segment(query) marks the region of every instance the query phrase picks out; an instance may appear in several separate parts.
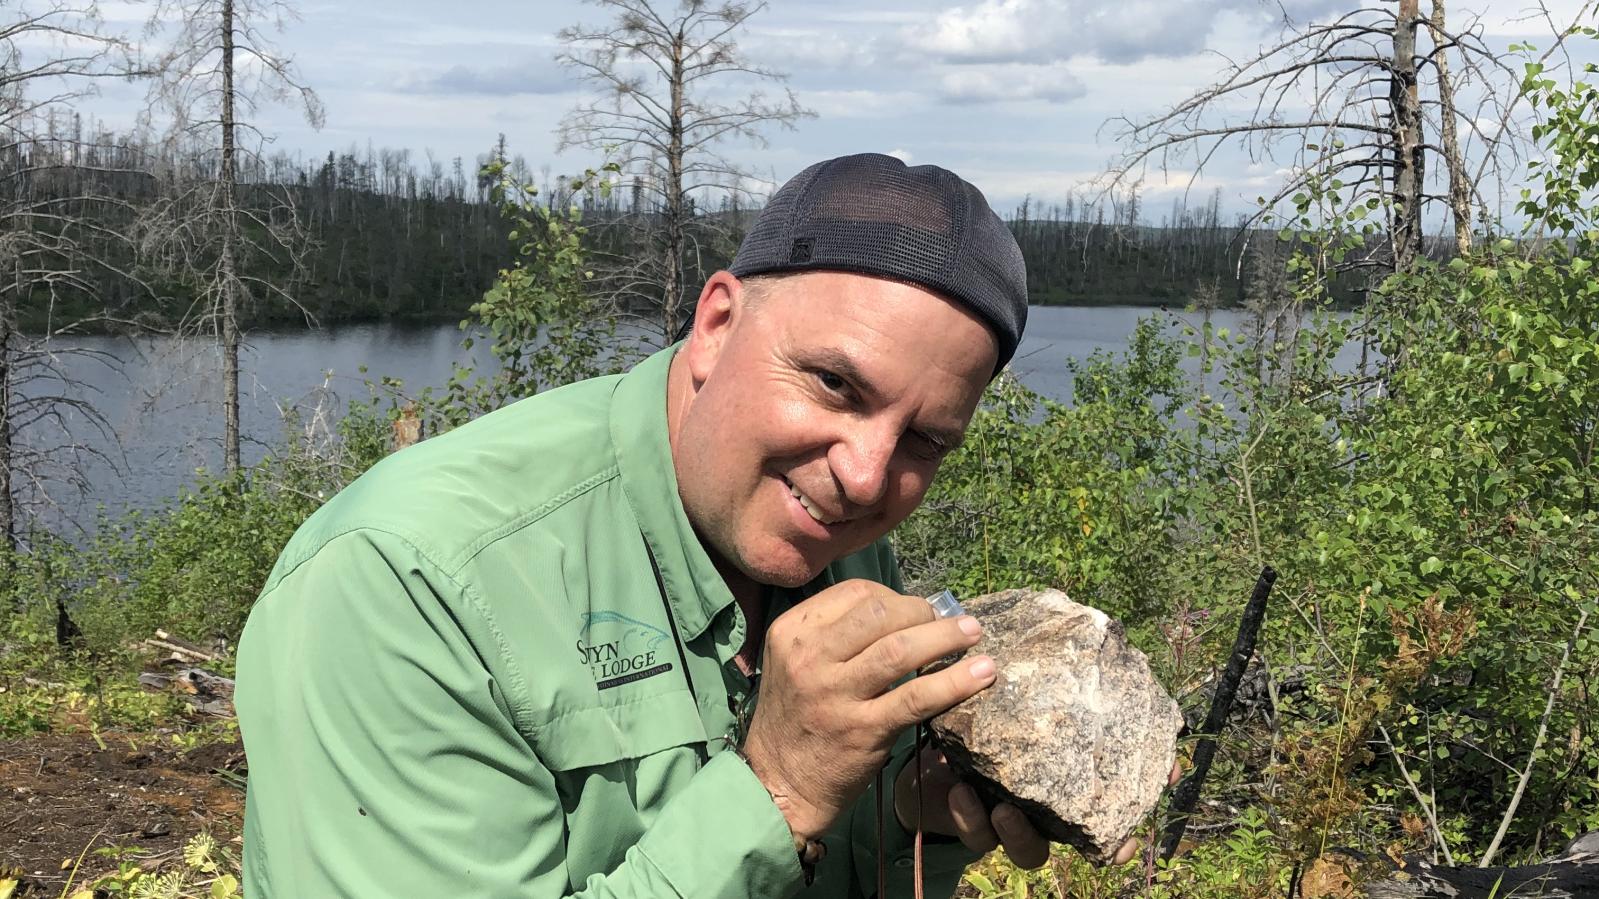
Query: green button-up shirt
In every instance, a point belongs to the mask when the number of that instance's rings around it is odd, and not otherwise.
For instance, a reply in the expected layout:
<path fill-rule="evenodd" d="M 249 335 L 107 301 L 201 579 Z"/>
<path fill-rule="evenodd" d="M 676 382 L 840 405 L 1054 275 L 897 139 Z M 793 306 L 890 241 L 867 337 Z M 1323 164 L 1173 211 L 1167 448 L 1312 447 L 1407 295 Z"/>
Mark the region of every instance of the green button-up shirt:
<path fill-rule="evenodd" d="M 688 522 L 678 496 L 665 423 L 669 349 L 646 359 L 629 374 L 586 381 L 530 398 L 384 460 L 312 515 L 286 547 L 250 616 L 239 646 L 237 708 L 250 764 L 244 858 L 245 892 L 254 899 L 273 897 L 784 897 L 802 892 L 802 875 L 785 819 L 727 741 L 751 685 L 731 661 L 746 637 L 744 617 Z M 869 793 L 828 835 L 829 853 L 806 897 L 874 896 L 878 855 L 873 794 Z M 800 591 L 775 591 L 771 616 L 842 578 L 867 578 L 899 588 L 897 565 L 885 541 L 837 562 Z M 893 896 L 910 896 L 910 838 L 896 822 L 889 796 L 884 854 Z M 971 853 L 948 844 L 927 847 L 928 892 L 948 896 Z M 888 784 L 911 754 L 905 738 L 886 772 Z"/>

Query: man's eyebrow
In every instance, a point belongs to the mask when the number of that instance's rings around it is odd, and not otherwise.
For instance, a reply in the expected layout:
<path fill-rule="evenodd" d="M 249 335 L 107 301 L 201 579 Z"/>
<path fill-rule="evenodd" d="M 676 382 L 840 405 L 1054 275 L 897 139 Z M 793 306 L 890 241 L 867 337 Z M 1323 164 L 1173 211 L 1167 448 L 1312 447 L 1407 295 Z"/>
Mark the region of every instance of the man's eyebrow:
<path fill-rule="evenodd" d="M 860 369 L 852 358 L 839 350 L 828 348 L 819 348 L 810 354 L 809 364 L 826 369 L 847 380 L 863 394 L 876 398 L 881 394 Z M 965 436 L 964 429 L 956 429 L 933 426 L 914 426 L 912 430 L 937 443 L 942 451 L 952 451 L 963 443 Z"/>
<path fill-rule="evenodd" d="M 809 364 L 826 369 L 850 382 L 861 393 L 876 397 L 881 394 L 876 387 L 865 375 L 850 356 L 838 350 L 829 348 L 819 348 L 810 353 Z"/>

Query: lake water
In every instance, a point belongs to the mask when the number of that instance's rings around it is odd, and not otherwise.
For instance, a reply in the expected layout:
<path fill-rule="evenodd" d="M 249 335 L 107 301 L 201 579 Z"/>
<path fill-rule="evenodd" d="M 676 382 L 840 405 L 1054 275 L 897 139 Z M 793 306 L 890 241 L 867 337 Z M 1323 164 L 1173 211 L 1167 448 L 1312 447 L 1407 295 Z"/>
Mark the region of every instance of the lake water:
<path fill-rule="evenodd" d="M 58 508 L 44 516 L 47 521 L 92 524 L 97 506 L 112 511 L 157 505 L 191 482 L 198 468 L 221 469 L 220 385 L 215 350 L 204 342 L 84 336 L 72 342 L 96 356 L 63 356 L 59 364 L 84 386 L 77 393 L 95 404 L 112 430 L 103 434 L 75 418 L 72 439 L 100 454 L 85 460 L 88 491 L 54 488 Z M 461 332 L 451 324 L 425 327 L 362 325 L 322 331 L 249 333 L 241 358 L 241 417 L 246 463 L 256 460 L 285 437 L 284 409 L 343 411 L 350 401 L 368 397 L 366 382 L 384 375 L 403 379 L 408 392 L 445 383 L 455 363 L 485 365 L 490 357 L 481 341 L 471 352 L 461 350 Z M 1026 385 L 1052 398 L 1068 402 L 1072 386 L 1066 359 L 1085 358 L 1097 349 L 1123 350 L 1139 318 L 1158 314 L 1174 328 L 1179 321 L 1198 322 L 1198 315 L 1139 307 L 1034 307 L 1013 368 Z M 1221 310 L 1212 316 L 1217 327 L 1238 328 L 1240 313 Z M 62 464 L 71 460 L 63 448 L 41 447 Z"/>

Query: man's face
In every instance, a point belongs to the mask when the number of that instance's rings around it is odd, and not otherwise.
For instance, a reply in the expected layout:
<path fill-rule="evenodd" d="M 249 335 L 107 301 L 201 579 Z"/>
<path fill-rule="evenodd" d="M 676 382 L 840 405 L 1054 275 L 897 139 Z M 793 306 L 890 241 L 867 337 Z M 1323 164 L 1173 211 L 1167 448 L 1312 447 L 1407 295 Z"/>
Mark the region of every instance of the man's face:
<path fill-rule="evenodd" d="M 680 495 L 690 520 L 712 552 L 757 582 L 792 587 L 809 581 L 834 560 L 865 547 L 900 523 L 919 505 L 944 456 L 959 443 L 997 360 L 997 342 L 982 321 L 960 306 L 922 288 L 876 277 L 834 272 L 812 272 L 771 280 L 755 303 L 747 303 L 740 282 L 723 272 L 712 278 L 702 293 L 694 334 L 673 365 L 682 367 L 683 399 L 672 412 L 673 455 Z"/>

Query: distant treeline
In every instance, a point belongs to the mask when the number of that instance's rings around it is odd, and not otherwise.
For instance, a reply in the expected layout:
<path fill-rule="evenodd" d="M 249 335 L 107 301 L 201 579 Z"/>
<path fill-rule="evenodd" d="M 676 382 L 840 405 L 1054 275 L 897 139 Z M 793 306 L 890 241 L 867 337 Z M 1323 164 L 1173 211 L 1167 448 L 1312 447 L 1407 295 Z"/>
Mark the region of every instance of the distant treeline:
<path fill-rule="evenodd" d="M 492 185 L 478 173 L 488 154 L 470 162 L 368 147 L 308 161 L 283 154 L 251 158 L 241 172 L 243 198 L 263 221 L 279 221 L 291 204 L 304 235 L 298 275 L 288 288 L 298 303 L 258 301 L 244 311 L 247 321 L 259 327 L 389 320 L 437 321 L 460 319 L 512 258 L 507 224 L 490 197 Z M 1031 298 L 1039 304 L 1183 304 L 1202 293 L 1223 307 L 1244 303 L 1253 280 L 1279 280 L 1281 251 L 1251 261 L 1248 244 L 1273 244 L 1274 234 L 1245 229 L 1242 218 L 1222 216 L 1219 193 L 1195 207 L 1178 200 L 1152 224 L 1135 193 L 1097 202 L 1074 197 L 1047 206 L 1026 200 L 1008 216 L 1028 264 Z M 73 226 L 78 243 L 108 263 L 95 273 L 93 294 L 65 292 L 17 311 L 25 329 L 109 312 L 113 319 L 160 324 L 180 320 L 191 301 L 183 284 L 166 283 L 140 257 L 140 241 L 125 239 L 142 210 L 160 201 L 164 170 L 213 166 L 210 157 L 178 154 L 112 134 L 91 141 L 76 133 L 71 139 L 12 146 L 7 164 L 31 174 L 11 181 L 31 196 L 86 197 Z M 539 201 L 583 205 L 594 252 L 625 257 L 642 221 L 654 215 L 639 185 L 624 181 L 609 193 L 571 197 L 547 171 L 536 174 L 518 157 L 507 166 L 514 178 L 540 187 Z M 726 264 L 756 211 L 724 198 L 695 212 L 716 226 L 692 245 L 684 267 L 691 282 Z M 280 275 L 285 260 L 263 257 L 241 259 L 245 270 Z"/>

